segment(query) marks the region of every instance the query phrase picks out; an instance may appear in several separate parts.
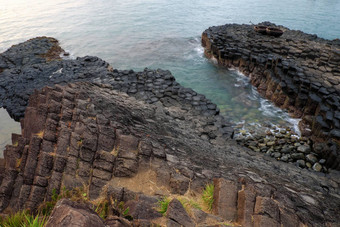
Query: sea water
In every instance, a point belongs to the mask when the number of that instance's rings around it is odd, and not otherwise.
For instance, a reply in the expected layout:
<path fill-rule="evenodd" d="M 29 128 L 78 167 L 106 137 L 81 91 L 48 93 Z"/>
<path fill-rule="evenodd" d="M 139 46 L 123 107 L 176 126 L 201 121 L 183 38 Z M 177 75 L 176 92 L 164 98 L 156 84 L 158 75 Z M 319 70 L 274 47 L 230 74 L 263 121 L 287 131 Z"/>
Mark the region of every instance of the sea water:
<path fill-rule="evenodd" d="M 81 0 L 77 1 L 59 0 L 0 0 L 0 52 L 4 51 L 12 45 L 37 36 L 51 36 L 57 38 L 60 42 L 62 47 L 74 56 L 95 55 L 109 62 L 114 68 L 142 70 L 146 67 L 154 69 L 160 68 L 169 69 L 181 84 L 204 94 L 219 106 L 223 115 L 230 121 L 237 122 L 262 124 L 267 123 L 292 125 L 297 123 L 283 111 L 275 107 L 261 97 L 251 86 L 246 78 L 235 71 L 223 69 L 204 57 L 200 39 L 202 32 L 210 26 L 221 25 L 228 23 L 243 23 L 247 24 L 268 21 L 288 27 L 292 29 L 297 29 L 329 39 L 340 38 L 340 0 L 280 0 L 258 0 L 254 1 L 246 0 L 223 0 L 217 1 L 195 0 L 127 0 L 123 1 L 113 0 Z M 3 123 L 8 121 L 5 111 L 0 111 L 1 138 L 7 135 L 7 139 L 0 141 L 8 141 L 11 132 L 16 131 L 11 127 Z M 20 125 L 13 123 L 16 127 Z"/>

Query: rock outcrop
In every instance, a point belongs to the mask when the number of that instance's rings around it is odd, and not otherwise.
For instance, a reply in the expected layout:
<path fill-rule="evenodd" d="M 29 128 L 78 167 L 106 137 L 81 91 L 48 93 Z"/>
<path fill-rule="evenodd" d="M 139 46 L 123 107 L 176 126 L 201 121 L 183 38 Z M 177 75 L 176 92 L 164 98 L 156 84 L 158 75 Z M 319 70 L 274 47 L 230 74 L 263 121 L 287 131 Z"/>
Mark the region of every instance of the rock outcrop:
<path fill-rule="evenodd" d="M 47 227 L 59 227 L 72 226 L 93 227 L 105 227 L 103 221 L 90 207 L 85 204 L 82 204 L 70 201 L 71 200 L 61 199 L 56 205 L 56 206 L 48 220 L 46 224 Z"/>
<path fill-rule="evenodd" d="M 289 111 L 293 116 L 301 117 L 300 127 L 305 136 L 311 136 L 314 142 L 314 153 L 321 152 L 327 161 L 326 166 L 332 168 L 340 168 L 340 70 L 340 41 L 330 41 L 318 38 L 314 35 L 309 35 L 299 31 L 290 30 L 284 27 L 266 22 L 260 25 L 275 26 L 285 31 L 281 37 L 274 37 L 261 34 L 254 31 L 253 26 L 247 25 L 228 24 L 221 26 L 211 27 L 202 33 L 202 43 L 205 48 L 205 54 L 210 57 L 215 57 L 220 65 L 238 68 L 241 72 L 250 77 L 251 82 L 263 96 L 272 101 L 278 106 Z M 322 141 L 327 141 L 328 145 L 318 143 Z"/>
<path fill-rule="evenodd" d="M 46 87 L 34 93 L 30 98 L 23 122 L 23 132 L 21 137 L 16 136 L 15 145 L 8 145 L 4 154 L 6 163 L 2 181 L 0 187 L 0 211 L 10 208 L 18 210 L 23 208 L 36 209 L 41 202 L 49 200 L 54 191 L 59 192 L 62 188 L 87 187 L 91 200 L 103 196 L 112 197 L 131 205 L 131 210 L 137 219 L 157 218 L 157 214 L 152 212 L 144 213 L 140 207 L 147 207 L 154 199 L 142 199 L 141 193 L 148 196 L 176 194 L 199 194 L 207 182 L 212 182 L 214 178 L 224 178 L 215 182 L 217 204 L 222 205 L 228 201 L 228 207 L 217 210 L 215 214 L 220 216 L 221 221 L 233 221 L 246 226 L 271 224 L 289 226 L 290 223 L 314 226 L 336 225 L 339 221 L 339 172 L 331 170 L 329 174 L 312 172 L 285 163 L 273 161 L 260 153 L 255 153 L 238 145 L 232 140 L 222 134 L 212 139 L 202 137 L 202 130 L 207 126 L 216 127 L 216 116 L 206 116 L 185 105 L 171 105 L 166 107 L 159 102 L 148 104 L 124 93 L 115 91 L 113 86 L 81 82 L 64 86 Z M 202 220 L 194 217 L 187 221 L 197 223 Z M 201 216 L 208 220 L 211 216 Z M 172 225 L 181 222 L 177 220 Z M 230 195 L 225 199 L 224 194 Z M 113 218 L 112 222 L 119 221 Z"/>

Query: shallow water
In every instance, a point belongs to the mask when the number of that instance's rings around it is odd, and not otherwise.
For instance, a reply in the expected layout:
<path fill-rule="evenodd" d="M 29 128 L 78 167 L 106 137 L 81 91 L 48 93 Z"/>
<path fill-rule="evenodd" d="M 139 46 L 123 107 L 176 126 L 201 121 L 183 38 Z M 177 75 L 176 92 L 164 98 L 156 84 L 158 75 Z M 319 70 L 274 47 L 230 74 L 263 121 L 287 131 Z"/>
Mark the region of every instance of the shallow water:
<path fill-rule="evenodd" d="M 21 134 L 20 123 L 16 122 L 9 117 L 11 116 L 8 115 L 6 110 L 2 108 L 0 108 L 0 114 L 1 118 L 0 123 L 1 123 L 0 130 L 0 158 L 4 157 L 3 156 L 3 152 L 2 152 L 7 144 L 11 144 L 11 133 L 14 133 Z"/>
<path fill-rule="evenodd" d="M 102 0 L 94 1 L 84 0 L 75 2 L 64 0 L 13 0 L 9 1 L 0 0 L 0 53 L 12 45 L 37 36 L 52 36 L 60 40 L 62 47 L 75 56 L 93 55 L 101 57 L 117 68 L 141 70 L 146 67 L 169 69 L 181 84 L 190 87 L 203 94 L 219 105 L 222 114 L 234 122 L 254 122 L 262 124 L 268 121 L 273 123 L 288 124 L 289 119 L 287 114 L 271 105 L 257 94 L 244 77 L 236 72 L 220 68 L 204 57 L 200 41 L 200 36 L 203 31 L 210 26 L 232 23 L 256 23 L 264 21 L 269 21 L 317 35 L 324 38 L 332 39 L 340 37 L 340 0 L 301 0 L 297 1 L 289 0 L 276 1 L 272 0 L 260 0 L 256 1 L 242 0 L 237 1 L 227 0 L 222 1 L 190 0 L 184 1 L 146 0 L 106 1 Z M 0 126 L 6 119 L 6 115 L 0 112 Z M 8 135 L 12 130 L 8 129 Z"/>

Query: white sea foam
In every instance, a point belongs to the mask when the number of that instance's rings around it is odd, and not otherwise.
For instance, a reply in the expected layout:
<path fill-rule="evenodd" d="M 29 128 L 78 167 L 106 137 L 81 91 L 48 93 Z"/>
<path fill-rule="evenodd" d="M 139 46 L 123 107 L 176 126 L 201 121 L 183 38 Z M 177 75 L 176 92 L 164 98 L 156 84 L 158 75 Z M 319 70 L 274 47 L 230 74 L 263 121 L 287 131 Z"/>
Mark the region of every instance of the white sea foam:
<path fill-rule="evenodd" d="M 261 97 L 261 96 L 258 92 L 255 87 L 250 85 L 250 78 L 246 76 L 242 73 L 236 68 L 231 68 L 230 70 L 237 76 L 236 79 L 235 87 L 240 87 L 251 86 L 251 92 L 248 96 L 248 98 L 254 101 L 258 100 L 260 104 L 259 110 L 261 111 L 264 116 L 267 116 L 273 118 L 279 118 L 287 122 L 288 126 L 294 130 L 300 137 L 301 133 L 298 126 L 298 125 L 301 119 L 294 118 L 290 117 L 288 113 L 285 111 L 277 107 L 272 103 L 268 100 Z M 253 122 L 255 123 L 250 123 L 248 124 L 254 126 L 256 125 L 260 127 L 259 123 Z"/>
<path fill-rule="evenodd" d="M 298 126 L 298 125 L 301 119 L 295 118 L 290 117 L 288 113 L 275 106 L 267 100 L 261 98 L 260 102 L 261 106 L 260 106 L 259 110 L 262 111 L 263 115 L 270 117 L 278 117 L 285 121 L 289 124 L 289 127 L 293 129 L 300 137 L 301 133 Z"/>

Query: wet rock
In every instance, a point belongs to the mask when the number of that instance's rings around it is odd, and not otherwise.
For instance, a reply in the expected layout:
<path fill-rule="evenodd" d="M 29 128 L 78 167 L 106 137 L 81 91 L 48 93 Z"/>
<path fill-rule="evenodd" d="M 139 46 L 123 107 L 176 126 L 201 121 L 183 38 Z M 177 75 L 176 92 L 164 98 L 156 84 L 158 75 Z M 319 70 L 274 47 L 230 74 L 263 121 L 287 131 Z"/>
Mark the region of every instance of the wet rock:
<path fill-rule="evenodd" d="M 304 154 L 300 153 L 292 153 L 291 156 L 291 158 L 295 160 L 300 159 L 304 159 Z"/>
<path fill-rule="evenodd" d="M 304 168 L 306 166 L 305 161 L 300 159 L 301 160 L 297 160 L 296 162 L 299 167 Z"/>
<path fill-rule="evenodd" d="M 306 154 L 306 160 L 312 163 L 313 164 L 317 162 L 318 160 L 316 156 L 312 154 L 308 154 L 307 156 Z"/>
<path fill-rule="evenodd" d="M 276 159 L 281 157 L 281 153 L 279 152 L 275 152 L 271 155 L 275 158 L 276 158 Z"/>
<path fill-rule="evenodd" d="M 289 158 L 289 156 L 288 155 L 284 155 L 279 159 L 284 162 L 288 162 Z"/>
<path fill-rule="evenodd" d="M 316 172 L 320 172 L 322 169 L 322 165 L 318 164 L 320 163 L 315 163 L 313 166 L 313 170 L 318 171 Z"/>
<path fill-rule="evenodd" d="M 297 151 L 304 153 L 309 153 L 310 151 L 310 147 L 305 145 L 302 145 L 297 147 Z"/>

